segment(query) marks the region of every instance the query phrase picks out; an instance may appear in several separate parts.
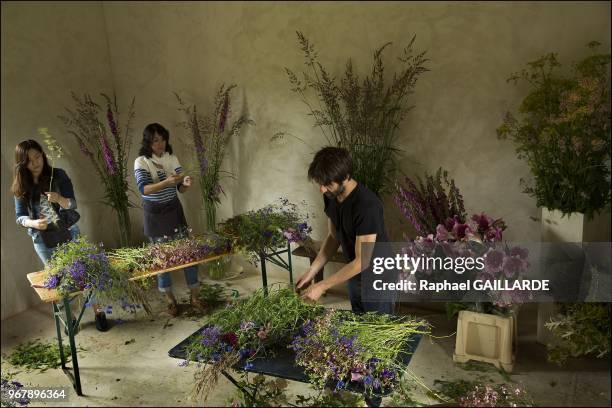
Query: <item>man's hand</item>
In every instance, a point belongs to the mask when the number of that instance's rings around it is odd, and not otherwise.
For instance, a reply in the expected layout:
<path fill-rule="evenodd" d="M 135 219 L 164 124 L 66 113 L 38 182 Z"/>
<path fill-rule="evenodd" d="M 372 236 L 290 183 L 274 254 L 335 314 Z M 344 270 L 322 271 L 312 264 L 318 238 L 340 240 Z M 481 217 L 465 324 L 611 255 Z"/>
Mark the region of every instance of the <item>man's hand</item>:
<path fill-rule="evenodd" d="M 311 281 L 315 277 L 316 273 L 312 273 L 314 272 L 310 269 L 304 273 L 296 282 L 295 286 L 297 290 L 301 289 Z"/>
<path fill-rule="evenodd" d="M 317 302 L 324 292 L 325 292 L 326 288 L 322 281 L 307 288 L 301 296 L 301 299 L 312 302 Z"/>

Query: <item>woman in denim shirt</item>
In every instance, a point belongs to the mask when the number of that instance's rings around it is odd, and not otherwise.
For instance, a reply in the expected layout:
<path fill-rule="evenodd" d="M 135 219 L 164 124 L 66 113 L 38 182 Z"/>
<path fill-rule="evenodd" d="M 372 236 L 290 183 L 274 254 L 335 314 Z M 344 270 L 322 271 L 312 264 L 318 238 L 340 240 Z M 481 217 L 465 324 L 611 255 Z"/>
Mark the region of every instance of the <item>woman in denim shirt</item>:
<path fill-rule="evenodd" d="M 15 164 L 13 184 L 11 189 L 14 195 L 16 216 L 16 222 L 27 229 L 28 234 L 32 237 L 34 249 L 46 267 L 56 249 L 47 247 L 43 241 L 40 231 L 46 230 L 49 222 L 45 216 L 41 214 L 40 201 L 41 195 L 45 193 L 47 200 L 51 203 L 56 203 L 63 209 L 76 209 L 77 205 L 71 181 L 64 170 L 57 168 L 53 169 L 54 184 L 60 192 L 49 191 L 51 175 L 51 167 L 43 150 L 39 143 L 33 140 L 26 140 L 17 145 L 15 151 Z M 97 305 L 93 305 L 95 313 L 96 327 L 101 331 L 106 331 L 108 327 L 104 311 L 100 310 Z M 75 224 L 69 228 L 73 240 L 80 234 L 79 227 Z"/>

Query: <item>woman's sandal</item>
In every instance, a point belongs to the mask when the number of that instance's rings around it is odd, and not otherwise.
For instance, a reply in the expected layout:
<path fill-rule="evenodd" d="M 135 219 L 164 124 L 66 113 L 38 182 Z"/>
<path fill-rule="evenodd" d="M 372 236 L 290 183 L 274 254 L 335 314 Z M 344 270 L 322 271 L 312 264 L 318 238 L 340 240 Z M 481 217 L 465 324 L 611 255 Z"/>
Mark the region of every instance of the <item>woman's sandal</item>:
<path fill-rule="evenodd" d="M 205 311 L 205 305 L 198 299 L 192 299 L 191 302 L 191 306 L 199 312 L 202 313 Z"/>
<path fill-rule="evenodd" d="M 178 304 L 175 302 L 171 302 L 173 303 L 169 303 L 168 306 L 167 310 L 169 314 L 173 317 L 177 317 L 179 314 Z"/>

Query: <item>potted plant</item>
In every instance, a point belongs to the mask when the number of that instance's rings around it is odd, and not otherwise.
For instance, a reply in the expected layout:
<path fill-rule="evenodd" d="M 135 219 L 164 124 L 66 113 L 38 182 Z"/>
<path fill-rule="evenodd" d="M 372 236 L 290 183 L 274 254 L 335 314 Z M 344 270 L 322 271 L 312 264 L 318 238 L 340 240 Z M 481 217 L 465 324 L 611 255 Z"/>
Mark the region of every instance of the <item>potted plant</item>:
<path fill-rule="evenodd" d="M 574 64 L 570 75 L 563 75 L 558 72 L 561 66 L 555 53 L 550 53 L 527 64 L 527 68 L 511 75 L 507 81 L 528 83 L 530 90 L 518 108 L 519 118 L 508 112 L 497 132 L 499 139 L 509 139 L 513 142 L 519 158 L 526 161 L 533 176 L 533 183 L 520 179 L 525 192 L 535 198 L 538 206 L 542 208 L 542 237 L 544 241 L 560 242 L 609 241 L 610 171 L 610 106 L 609 75 L 610 55 L 595 52 L 600 43 L 592 42 L 587 45 L 592 51 L 591 55 Z"/>
<path fill-rule="evenodd" d="M 390 187 L 397 154 L 399 150 L 396 144 L 398 135 L 397 130 L 407 114 L 412 108 L 409 101 L 409 95 L 413 93 L 417 80 L 422 73 L 427 72 L 425 52 L 414 54 L 412 48 L 415 38 L 414 36 L 399 58 L 401 70 L 393 75 L 393 81 L 389 84 L 385 83 L 384 66 L 382 58 L 383 52 L 391 43 L 386 43 L 374 52 L 371 74 L 361 80 L 353 68 L 352 61 L 348 60 L 343 78 L 339 80 L 330 75 L 320 62 L 312 44 L 301 32 L 297 32 L 298 39 L 305 58 L 306 69 L 299 78 L 293 71 L 285 67 L 293 92 L 298 94 L 308 108 L 316 126 L 320 128 L 328 144 L 348 149 L 353 162 L 353 176 L 378 195 L 382 194 Z"/>
<path fill-rule="evenodd" d="M 197 169 L 194 173 L 199 181 L 203 208 L 204 207 L 206 227 L 208 231 L 215 232 L 217 228 L 216 221 L 216 210 L 221 201 L 221 193 L 225 194 L 220 182 L 223 175 L 234 177 L 231 173 L 223 172 L 221 168 L 229 141 L 237 136 L 245 125 L 251 125 L 255 123 L 245 115 L 241 115 L 230 124 L 231 108 L 231 91 L 237 86 L 221 84 L 214 99 L 214 111 L 207 115 L 203 115 L 198 110 L 196 105 L 189 106 L 175 93 L 180 106 L 179 110 L 185 114 L 185 120 L 179 124 L 189 131 L 195 155 Z M 206 265 L 211 278 L 216 279 L 223 278 L 231 260 L 229 256 Z"/>
<path fill-rule="evenodd" d="M 119 114 L 116 97 L 112 99 L 105 94 L 101 94 L 106 102 L 105 110 L 86 93 L 81 100 L 76 94 L 71 93 L 76 105 L 75 111 L 65 108 L 69 116 L 59 116 L 67 128 L 69 133 L 75 137 L 81 151 L 91 163 L 99 176 L 105 191 L 104 204 L 110 206 L 116 215 L 120 233 L 120 246 L 129 246 L 131 239 L 131 226 L 129 209 L 136 206 L 130 201 L 128 194 L 130 190 L 128 186 L 127 177 L 129 169 L 127 162 L 132 141 L 130 134 L 132 121 L 135 115 L 134 110 L 134 98 L 129 106 L 125 123 L 122 127 L 119 122 Z M 101 110 L 105 115 L 104 120 L 99 119 Z"/>

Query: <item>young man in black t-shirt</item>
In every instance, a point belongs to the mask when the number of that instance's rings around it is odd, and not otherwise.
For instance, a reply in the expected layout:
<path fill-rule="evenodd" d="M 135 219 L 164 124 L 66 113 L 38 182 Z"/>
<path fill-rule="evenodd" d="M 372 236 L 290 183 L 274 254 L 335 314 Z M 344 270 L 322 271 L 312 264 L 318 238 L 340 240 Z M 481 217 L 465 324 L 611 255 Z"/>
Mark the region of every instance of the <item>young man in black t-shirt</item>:
<path fill-rule="evenodd" d="M 328 217 L 328 233 L 317 256 L 308 269 L 296 283 L 296 289 L 305 289 L 301 297 L 316 302 L 327 289 L 347 281 L 351 305 L 354 312 L 376 311 L 382 313 L 393 314 L 393 301 L 363 302 L 361 296 L 361 273 L 368 265 L 362 265 L 361 254 L 362 250 L 361 243 L 388 242 L 384 224 L 383 205 L 379 198 L 364 185 L 352 178 L 352 161 L 346 149 L 334 147 L 326 147 L 317 152 L 308 170 L 308 178 L 318 184 L 324 197 L 325 212 Z M 335 274 L 306 288 L 308 284 L 336 252 L 340 244 L 348 263 Z"/>

